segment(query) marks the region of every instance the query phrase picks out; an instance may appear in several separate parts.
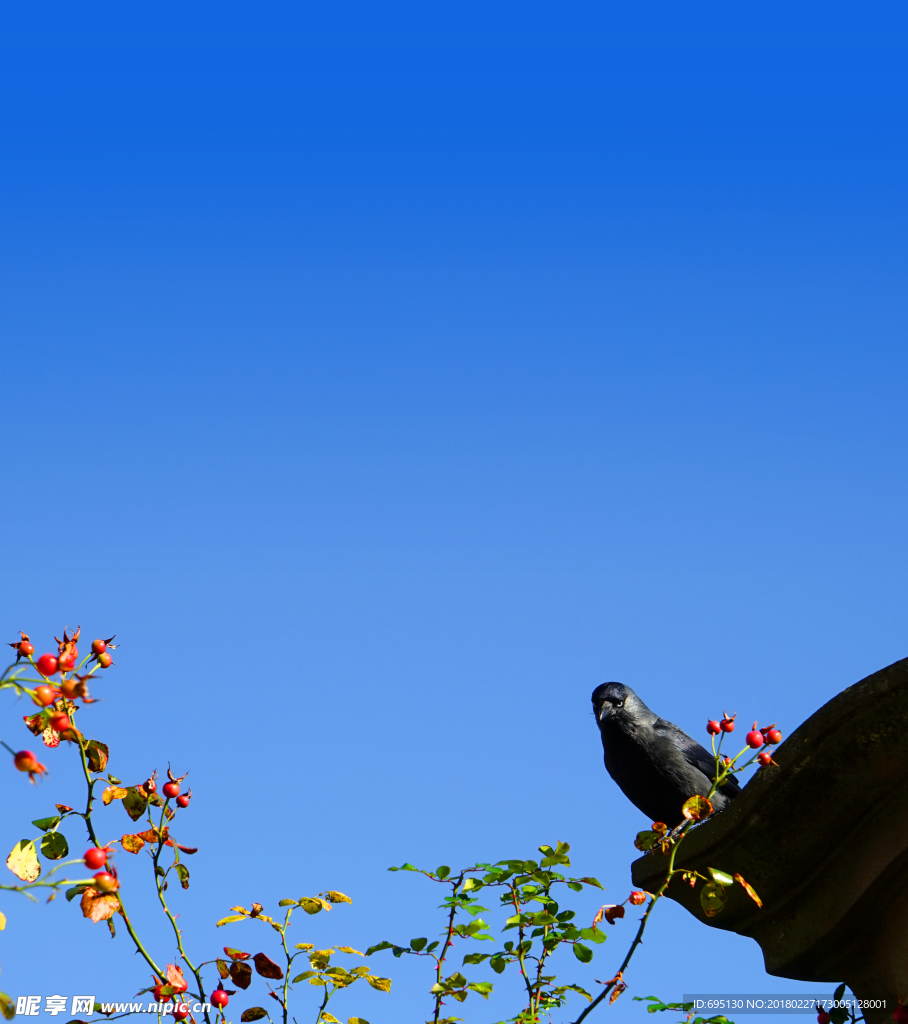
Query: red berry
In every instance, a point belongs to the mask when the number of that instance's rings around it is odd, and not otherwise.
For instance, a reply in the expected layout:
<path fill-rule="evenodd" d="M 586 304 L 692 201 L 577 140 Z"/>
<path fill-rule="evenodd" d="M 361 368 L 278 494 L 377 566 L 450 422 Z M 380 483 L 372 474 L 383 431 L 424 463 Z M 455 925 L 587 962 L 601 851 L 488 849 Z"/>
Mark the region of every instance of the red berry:
<path fill-rule="evenodd" d="M 171 1013 L 176 1020 L 184 1020 L 189 1014 L 189 1005 L 182 1003 L 175 1006 Z"/>
<path fill-rule="evenodd" d="M 764 745 L 764 738 L 762 733 L 757 730 L 757 724 L 755 721 L 753 730 L 748 733 L 745 738 L 745 741 L 750 748 L 757 749 Z"/>
<path fill-rule="evenodd" d="M 100 666 L 105 669 L 109 667 L 112 663 L 112 659 L 110 654 L 105 652 L 99 655 L 97 660 Z"/>
<path fill-rule="evenodd" d="M 893 1013 L 893 1018 L 896 1024 L 908 1024 L 908 1008 L 902 1005 L 898 1005 Z"/>
<path fill-rule="evenodd" d="M 758 761 L 761 766 L 766 766 L 772 763 L 772 758 L 769 752 L 764 751 L 758 755 Z"/>
<path fill-rule="evenodd" d="M 67 714 L 62 712 L 52 715 L 49 721 L 50 727 L 56 732 L 61 733 L 71 728 L 72 724 Z"/>
<path fill-rule="evenodd" d="M 94 654 L 99 655 L 105 653 L 107 649 L 107 643 L 101 639 L 97 639 L 92 642 L 91 649 Z"/>
<path fill-rule="evenodd" d="M 719 722 L 714 720 L 710 720 L 707 724 L 707 732 L 712 735 L 717 735 L 721 731 L 721 727 Z"/>
<path fill-rule="evenodd" d="M 149 778 L 143 785 L 143 787 L 147 793 L 155 793 L 157 789 L 157 784 L 154 778 Z"/>
<path fill-rule="evenodd" d="M 26 749 L 15 754 L 14 759 L 15 766 L 18 770 L 26 772 L 37 772 L 40 766 L 34 753 Z"/>
<path fill-rule="evenodd" d="M 34 652 L 34 647 L 29 641 L 21 641 L 17 650 L 25 657 L 30 657 Z"/>
<path fill-rule="evenodd" d="M 165 797 L 170 798 L 174 798 L 178 796 L 180 792 L 180 787 L 178 782 L 170 781 L 163 785 L 162 790 Z"/>
<path fill-rule="evenodd" d="M 229 997 L 227 993 L 224 989 L 219 987 L 210 993 L 210 1001 L 212 1005 L 220 1009 L 224 1008 L 228 1005 Z"/>
<path fill-rule="evenodd" d="M 36 666 L 41 675 L 48 677 L 56 673 L 58 668 L 58 660 L 53 654 L 44 654 L 37 659 Z"/>
<path fill-rule="evenodd" d="M 94 847 L 86 851 L 83 859 L 86 866 L 91 870 L 96 871 L 101 868 L 107 863 L 108 855 L 108 850 L 101 848 Z"/>
<path fill-rule="evenodd" d="M 75 657 L 71 654 L 64 654 L 59 657 L 57 666 L 59 671 L 64 672 L 69 672 L 73 670 L 75 666 Z"/>
<path fill-rule="evenodd" d="M 766 744 L 777 744 L 781 742 L 782 735 L 779 729 L 768 729 L 764 735 Z M 908 1024 L 908 1018 L 907 1016 L 905 1024 Z"/>
<path fill-rule="evenodd" d="M 830 1024 L 831 1018 L 829 1014 L 825 1011 L 821 1010 L 817 1015 L 817 1020 L 818 1024 Z"/>
<path fill-rule="evenodd" d="M 188 794 L 182 794 L 176 797 L 176 803 L 182 808 L 187 808 L 190 799 Z"/>
<path fill-rule="evenodd" d="M 720 729 L 724 732 L 729 733 L 734 731 L 735 726 L 734 717 L 730 718 L 724 718 L 720 723 Z"/>
<path fill-rule="evenodd" d="M 93 876 L 94 887 L 101 892 L 108 893 L 115 891 L 120 886 L 117 880 L 111 873 L 104 871 L 100 871 Z"/>
<path fill-rule="evenodd" d="M 53 703 L 57 697 L 57 693 L 54 688 L 47 684 L 42 684 L 35 688 L 35 699 L 38 704 L 46 707 Z"/>

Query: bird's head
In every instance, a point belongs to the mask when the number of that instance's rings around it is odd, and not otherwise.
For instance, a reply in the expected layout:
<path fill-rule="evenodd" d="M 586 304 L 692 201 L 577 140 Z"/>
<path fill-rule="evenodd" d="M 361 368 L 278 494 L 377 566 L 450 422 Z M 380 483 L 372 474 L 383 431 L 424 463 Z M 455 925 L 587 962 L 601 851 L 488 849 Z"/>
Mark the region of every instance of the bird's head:
<path fill-rule="evenodd" d="M 623 724 L 636 724 L 641 716 L 646 714 L 649 710 L 630 687 L 617 682 L 608 682 L 600 685 L 593 691 L 592 700 L 594 714 L 600 727 L 608 723 Z"/>

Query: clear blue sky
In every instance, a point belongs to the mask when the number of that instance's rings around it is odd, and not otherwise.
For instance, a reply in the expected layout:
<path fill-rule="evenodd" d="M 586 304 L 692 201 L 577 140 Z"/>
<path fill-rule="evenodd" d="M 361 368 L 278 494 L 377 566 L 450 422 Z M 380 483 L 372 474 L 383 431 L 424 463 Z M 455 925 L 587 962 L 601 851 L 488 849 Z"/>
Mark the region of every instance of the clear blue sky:
<path fill-rule="evenodd" d="M 427 883 L 384 870 L 404 859 L 431 866 L 530 855 L 540 842 L 571 841 L 578 871 L 601 877 L 613 902 L 627 895 L 633 835 L 646 822 L 606 777 L 588 702 L 593 686 L 610 678 L 630 684 L 659 712 L 695 734 L 724 707 L 790 730 L 846 685 L 906 654 L 906 142 L 905 11 L 895 4 L 331 4 L 199 4 L 24 4 L 3 14 L 0 190 L 4 396 L 4 640 L 25 628 L 42 648 L 66 624 L 123 641 L 88 730 L 111 744 L 113 772 L 132 783 L 172 761 L 196 792 L 179 837 L 198 846 L 189 893 L 174 896 L 190 947 L 210 957 L 225 943 L 252 948 L 251 932 L 211 927 L 233 905 L 341 888 L 355 904 L 300 923 L 298 940 L 365 944 L 431 932 L 437 902 Z M 0 953 L 4 991 L 130 996 L 147 978 L 127 945 L 62 901 L 37 909 L 7 897 Z M 707 929 L 670 904 L 661 911 L 630 977 L 632 994 L 674 997 L 691 990 L 802 991 L 804 984 L 767 978 L 754 942 Z M 72 751 L 48 752 L 52 776 L 37 788 L 6 774 L 2 839 L 9 849 L 54 802 L 79 800 Z M 425 1020 L 427 977 L 391 957 L 372 964 L 394 977 L 394 997 L 355 991 L 338 998 L 338 1017 L 358 1012 L 376 1024 Z M 609 978 L 632 931 L 626 919 L 588 970 L 566 961 L 565 980 Z M 161 960 L 172 950 L 154 907 L 133 894 L 129 904 Z M 499 1021 L 512 1002 L 466 1003 L 469 1024 Z M 6 698 L 2 736 L 26 746 L 18 708 Z M 627 995 L 606 1016 L 621 1024 L 647 1019 Z M 117 806 L 106 812 L 110 838 L 129 823 Z M 591 918 L 599 902 L 586 895 L 573 904 Z M 133 893 L 143 861 L 123 866 Z M 237 1009 L 262 999 L 259 979 Z"/>

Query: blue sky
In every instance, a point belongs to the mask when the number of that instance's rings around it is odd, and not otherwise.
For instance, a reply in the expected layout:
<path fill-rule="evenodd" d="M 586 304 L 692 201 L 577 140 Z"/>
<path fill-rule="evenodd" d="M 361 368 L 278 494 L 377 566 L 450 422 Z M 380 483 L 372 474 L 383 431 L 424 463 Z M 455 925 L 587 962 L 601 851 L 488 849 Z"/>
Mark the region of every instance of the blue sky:
<path fill-rule="evenodd" d="M 74 8 L 54 3 L 4 13 L 2 210 L 6 581 L 0 600 L 8 640 L 25 628 L 43 650 L 65 624 L 123 641 L 86 717 L 112 750 L 111 770 L 131 782 L 170 762 L 194 784 L 180 838 L 197 846 L 190 892 L 175 895 L 188 944 L 205 958 L 253 939 L 212 926 L 233 905 L 341 888 L 355 903 L 300 924 L 298 940 L 364 945 L 431 933 L 437 900 L 418 879 L 384 871 L 405 860 L 430 866 L 531 855 L 540 842 L 571 841 L 578 872 L 601 877 L 613 902 L 627 895 L 633 834 L 647 823 L 606 777 L 587 700 L 599 681 L 618 678 L 691 733 L 724 708 L 791 730 L 843 687 L 905 655 L 905 566 L 905 14 L 893 5 L 650 6 L 644 11 L 610 5 L 218 5 Z M 129 947 L 61 901 L 38 909 L 6 897 L 0 955 L 4 991 L 128 996 L 147 981 Z M 754 942 L 705 928 L 668 904 L 633 967 L 632 994 L 676 998 L 686 991 L 803 992 L 805 984 L 766 977 Z M 58 750 L 40 788 L 8 776 L 3 840 L 10 848 L 54 802 L 79 800 L 73 752 Z M 373 962 L 394 979 L 394 996 L 350 992 L 338 1009 L 381 1024 L 425 1018 L 427 981 L 412 962 Z M 133 913 L 162 960 L 172 951 L 134 860 L 124 866 Z M 632 932 L 629 920 L 616 926 L 591 969 L 564 963 L 565 981 L 610 977 Z M 469 1024 L 499 1021 L 514 1005 L 505 997 L 465 1004 Z M 622 1024 L 644 1018 L 627 995 L 605 1014 Z M 25 745 L 9 698 L 2 738 Z M 113 838 L 129 824 L 117 806 L 105 812 Z M 574 905 L 591 918 L 599 902 L 584 895 Z M 237 1008 L 262 999 L 258 981 Z"/>

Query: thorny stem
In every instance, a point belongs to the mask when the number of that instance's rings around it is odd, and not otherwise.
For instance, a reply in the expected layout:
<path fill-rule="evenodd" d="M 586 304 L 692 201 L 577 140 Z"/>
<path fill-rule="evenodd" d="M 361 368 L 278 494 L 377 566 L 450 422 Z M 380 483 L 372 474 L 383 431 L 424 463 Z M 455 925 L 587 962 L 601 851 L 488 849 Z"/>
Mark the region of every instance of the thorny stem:
<path fill-rule="evenodd" d="M 160 821 L 158 829 L 159 837 L 157 847 L 152 857 L 155 883 L 161 905 L 172 926 L 181 958 L 189 967 L 196 979 L 198 985 L 200 1000 L 204 1005 L 205 1001 L 204 988 L 200 972 L 189 959 L 183 947 L 181 932 L 164 896 L 164 885 L 165 877 L 158 874 L 158 862 L 164 847 L 164 831 L 169 800 L 168 798 L 162 808 Z M 210 1024 L 209 1010 L 204 1010 L 205 1021 Z"/>
<path fill-rule="evenodd" d="M 90 776 L 85 749 L 85 743 L 80 734 L 76 731 L 76 741 L 79 749 L 83 772 L 88 788 L 88 796 L 85 814 L 81 815 L 85 821 L 89 836 L 94 845 L 100 848 L 102 846 L 96 836 L 91 819 L 94 780 Z M 164 979 L 164 974 L 148 953 L 135 931 L 125 909 L 120 889 L 117 894 L 119 902 L 119 908 L 128 932 L 137 949 L 158 977 Z"/>
<path fill-rule="evenodd" d="M 287 969 L 284 977 L 282 1006 L 283 1014 L 283 1024 L 287 1024 L 288 1020 L 288 988 L 290 980 L 292 962 L 297 954 L 290 955 L 287 945 L 286 938 L 286 931 L 288 927 L 293 907 L 288 907 L 286 912 L 284 924 L 280 931 L 283 948 L 287 962 Z"/>
<path fill-rule="evenodd" d="M 448 949 L 452 945 L 451 938 L 454 928 L 454 921 L 457 910 L 457 905 L 454 898 L 463 882 L 465 872 L 461 871 L 458 877 L 451 882 L 452 888 L 452 901 L 444 943 L 440 956 L 435 957 L 436 961 L 436 984 L 441 984 L 442 978 L 442 966 L 446 958 Z M 433 1020 L 433 1024 L 438 1024 L 440 1013 L 444 998 L 444 992 L 439 992 L 436 996 L 436 1001 Z"/>

